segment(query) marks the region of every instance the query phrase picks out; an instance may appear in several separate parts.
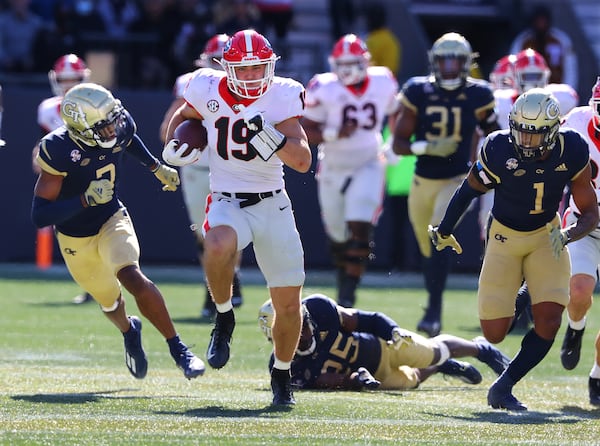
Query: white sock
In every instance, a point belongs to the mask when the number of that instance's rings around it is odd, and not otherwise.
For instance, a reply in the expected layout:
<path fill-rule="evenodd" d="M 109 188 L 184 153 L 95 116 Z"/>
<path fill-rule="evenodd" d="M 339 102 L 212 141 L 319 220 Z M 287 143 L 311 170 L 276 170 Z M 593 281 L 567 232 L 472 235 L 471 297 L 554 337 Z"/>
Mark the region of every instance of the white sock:
<path fill-rule="evenodd" d="M 586 324 L 586 316 L 584 316 L 581 320 L 577 321 L 575 321 L 571 320 L 567 313 L 567 317 L 569 325 L 572 329 L 577 330 L 582 330 L 585 328 Z"/>
<path fill-rule="evenodd" d="M 591 378 L 600 379 L 600 366 L 596 363 L 595 362 L 591 370 L 590 375 Z"/>
<path fill-rule="evenodd" d="M 228 301 L 222 304 L 216 303 L 215 304 L 216 310 L 220 313 L 225 313 L 233 309 L 233 306 L 230 298 Z"/>
<path fill-rule="evenodd" d="M 280 370 L 289 370 L 291 366 L 291 362 L 287 361 L 289 362 L 282 361 L 276 358 L 275 358 L 273 367 Z"/>

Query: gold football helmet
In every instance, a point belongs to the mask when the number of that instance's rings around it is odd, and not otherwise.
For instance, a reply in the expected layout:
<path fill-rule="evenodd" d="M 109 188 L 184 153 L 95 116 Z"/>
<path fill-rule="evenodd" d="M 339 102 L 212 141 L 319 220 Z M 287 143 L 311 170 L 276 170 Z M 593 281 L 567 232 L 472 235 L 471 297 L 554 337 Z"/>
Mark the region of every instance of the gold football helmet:
<path fill-rule="evenodd" d="M 470 43 L 461 35 L 454 32 L 443 34 L 438 40 L 436 40 L 428 54 L 430 66 L 437 83 L 441 88 L 448 90 L 454 90 L 464 85 L 471 68 L 474 55 L 472 51 Z"/>
<path fill-rule="evenodd" d="M 534 88 L 520 95 L 513 105 L 509 115 L 510 136 L 520 161 L 533 161 L 538 160 L 554 147 L 560 127 L 560 116 L 559 103 L 555 97 L 541 88 Z"/>
<path fill-rule="evenodd" d="M 274 310 L 272 306 L 271 300 L 269 299 L 260 307 L 258 317 L 258 323 L 259 327 L 263 333 L 266 337 L 268 341 L 272 342 L 272 336 L 271 331 L 273 323 L 274 315 Z"/>
<path fill-rule="evenodd" d="M 105 149 L 110 149 L 124 142 L 126 133 L 132 136 L 135 131 L 135 125 L 129 115 L 121 105 L 120 101 L 114 98 L 111 92 L 99 85 L 91 83 L 82 83 L 70 89 L 65 95 L 61 104 L 61 116 L 71 136 L 86 145 L 91 146 L 98 146 Z"/>

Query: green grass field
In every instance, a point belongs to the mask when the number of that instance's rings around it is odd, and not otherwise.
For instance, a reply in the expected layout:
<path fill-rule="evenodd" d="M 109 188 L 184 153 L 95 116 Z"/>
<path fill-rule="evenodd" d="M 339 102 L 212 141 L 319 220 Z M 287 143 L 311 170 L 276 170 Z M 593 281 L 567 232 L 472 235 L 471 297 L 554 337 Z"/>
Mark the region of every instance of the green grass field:
<path fill-rule="evenodd" d="M 553 348 L 543 362 L 515 388 L 515 395 L 530 407 L 527 413 L 517 414 L 493 410 L 486 405 L 487 387 L 495 380 L 492 370 L 472 359 L 485 378 L 477 387 L 436 374 L 414 391 L 335 392 L 297 391 L 297 406 L 290 410 L 272 410 L 267 365 L 270 347 L 257 326 L 257 310 L 267 296 L 263 285 L 244 286 L 245 303 L 238 311 L 230 363 L 220 371 L 207 370 L 204 376 L 188 382 L 173 364 L 163 339 L 148 321 L 144 319 L 143 341 L 150 362 L 146 380 L 135 380 L 124 366 L 122 337 L 93 303 L 75 307 L 69 301 L 80 289 L 68 279 L 0 279 L 0 379 L 0 444 L 5 445 L 230 445 L 324 445 L 433 444 L 437 445 L 600 444 L 600 411 L 587 403 L 587 378 L 593 359 L 593 342 L 600 325 L 600 305 L 591 309 L 581 362 L 574 371 L 563 371 L 558 355 L 565 323 Z M 170 312 L 184 341 L 203 359 L 211 327 L 197 319 L 204 291 L 197 284 L 155 280 L 167 299 Z M 418 289 L 362 288 L 359 299 L 361 308 L 386 312 L 406 328 L 413 329 L 421 315 L 426 293 Z M 474 290 L 448 290 L 445 301 L 444 332 L 470 338 L 480 334 L 476 312 L 476 296 Z M 519 348 L 521 335 L 509 335 L 499 347 L 512 357 Z M 333 295 L 331 287 L 306 287 L 305 293 L 324 292 Z M 139 314 L 132 297 L 126 295 L 129 314 Z"/>

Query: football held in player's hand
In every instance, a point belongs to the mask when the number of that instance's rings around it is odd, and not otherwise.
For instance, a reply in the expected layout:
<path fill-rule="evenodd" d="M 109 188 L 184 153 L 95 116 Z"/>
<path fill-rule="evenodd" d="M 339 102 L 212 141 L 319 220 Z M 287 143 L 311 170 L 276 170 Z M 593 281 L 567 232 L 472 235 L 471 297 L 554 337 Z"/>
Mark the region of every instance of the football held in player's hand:
<path fill-rule="evenodd" d="M 172 137 L 179 140 L 180 146 L 185 143 L 187 143 L 188 147 L 182 156 L 188 155 L 193 149 L 204 150 L 207 144 L 207 133 L 205 128 L 200 120 L 192 119 L 184 121 L 176 127 L 176 128 Z"/>

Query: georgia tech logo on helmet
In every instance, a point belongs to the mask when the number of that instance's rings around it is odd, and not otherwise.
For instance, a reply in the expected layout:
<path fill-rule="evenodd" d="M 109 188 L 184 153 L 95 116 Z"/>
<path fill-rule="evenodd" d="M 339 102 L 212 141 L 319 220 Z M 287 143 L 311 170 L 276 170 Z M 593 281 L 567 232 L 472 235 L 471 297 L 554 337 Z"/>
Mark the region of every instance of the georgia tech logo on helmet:
<path fill-rule="evenodd" d="M 76 162 L 80 161 L 82 156 L 81 155 L 80 151 L 77 149 L 75 149 L 71 151 L 70 155 L 72 162 Z"/>
<path fill-rule="evenodd" d="M 560 116 L 560 112 L 557 101 L 549 101 L 545 111 L 548 118 L 552 120 L 556 119 Z"/>
<path fill-rule="evenodd" d="M 85 115 L 77 105 L 76 103 L 67 101 L 68 102 L 63 102 L 62 107 L 62 113 L 66 116 L 71 118 L 73 122 L 84 121 Z"/>
<path fill-rule="evenodd" d="M 214 113 L 218 111 L 219 109 L 219 105 L 218 101 L 214 100 L 211 100 L 207 102 L 207 108 L 210 112 Z M 234 110 L 236 109 L 235 105 L 234 107 L 233 106 Z"/>

